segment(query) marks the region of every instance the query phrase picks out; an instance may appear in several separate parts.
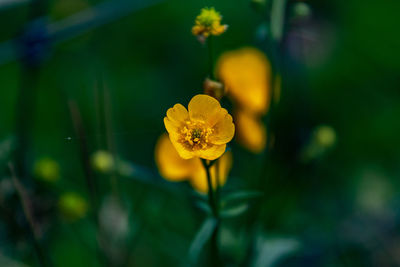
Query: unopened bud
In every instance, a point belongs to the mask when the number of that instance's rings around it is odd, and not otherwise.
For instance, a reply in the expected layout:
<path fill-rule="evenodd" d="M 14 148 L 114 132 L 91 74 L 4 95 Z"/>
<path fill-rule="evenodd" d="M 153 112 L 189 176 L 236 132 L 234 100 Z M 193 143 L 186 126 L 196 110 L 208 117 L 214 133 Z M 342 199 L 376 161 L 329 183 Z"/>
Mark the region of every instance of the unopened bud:
<path fill-rule="evenodd" d="M 92 160 L 93 168 L 98 171 L 102 173 L 107 173 L 111 172 L 114 168 L 115 162 L 113 156 L 110 152 L 100 150 L 95 152 L 92 156 Z"/>
<path fill-rule="evenodd" d="M 85 216 L 87 212 L 88 208 L 88 205 L 85 199 L 79 195 L 73 192 L 67 192 L 69 193 L 65 193 L 60 197 L 59 202 L 59 207 L 60 211 L 64 218 L 70 221 L 74 221 L 79 219 Z"/>
<path fill-rule="evenodd" d="M 225 89 L 222 83 L 206 78 L 206 79 L 203 84 L 204 89 L 204 93 L 213 97 L 219 100 L 223 97 L 225 93 Z"/>

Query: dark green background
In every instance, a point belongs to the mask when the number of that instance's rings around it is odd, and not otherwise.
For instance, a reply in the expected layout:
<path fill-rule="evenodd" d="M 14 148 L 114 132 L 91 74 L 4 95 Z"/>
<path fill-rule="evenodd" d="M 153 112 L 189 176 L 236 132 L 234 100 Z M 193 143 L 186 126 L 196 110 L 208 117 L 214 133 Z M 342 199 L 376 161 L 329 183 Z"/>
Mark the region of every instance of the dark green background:
<path fill-rule="evenodd" d="M 223 22 L 229 24 L 228 32 L 215 39 L 215 53 L 250 45 L 266 51 L 277 69 L 277 57 L 283 78 L 281 100 L 268 120 L 275 135 L 275 147 L 269 154 L 253 155 L 233 142 L 234 167 L 225 190 L 258 190 L 264 192 L 247 213 L 225 222 L 224 227 L 236 237 L 235 242 L 225 239 L 224 259 L 233 266 L 247 266 L 255 254 L 247 254 L 254 239 L 261 236 L 293 238 L 300 243 L 300 248 L 278 263 L 278 266 L 391 266 L 400 264 L 397 254 L 399 247 L 399 215 L 400 137 L 400 52 L 398 13 L 399 1 L 307 1 L 313 13 L 309 20 L 293 20 L 293 8 L 296 1 L 288 1 L 286 11 L 285 34 L 276 51 L 257 34 L 262 23 L 268 29 L 268 8 L 259 13 L 252 9 L 249 1 L 225 1 L 166 1 L 138 11 L 54 47 L 37 67 L 36 81 L 28 77 L 22 70 L 23 61 L 16 61 L 0 66 L 0 141 L 14 135 L 17 94 L 24 82 L 34 91 L 35 112 L 27 112 L 26 117 L 32 124 L 29 147 L 26 151 L 30 168 L 36 159 L 46 156 L 54 158 L 61 165 L 63 186 L 50 186 L 37 182 L 27 184 L 38 199 L 44 198 L 52 204 L 62 192 L 74 190 L 88 197 L 79 152 L 79 138 L 75 136 L 68 108 L 68 99 L 74 99 L 80 108 L 87 133 L 87 139 L 90 151 L 106 148 L 106 129 L 103 118 L 96 115 L 96 92 L 101 84 L 107 88 L 111 105 L 112 135 L 118 156 L 155 173 L 154 148 L 158 136 L 165 131 L 162 120 L 167 109 L 176 103 L 187 104 L 192 96 L 202 92 L 202 83 L 207 73 L 207 49 L 190 34 L 194 19 L 202 7 L 213 6 L 223 15 Z M 194 204 L 188 186 L 171 186 L 172 191 L 145 181 L 146 177 L 118 177 L 121 198 L 129 214 L 131 232 L 125 247 L 131 266 L 177 266 L 185 261 L 188 247 L 205 215 Z M 65 223 L 53 209 L 37 216 L 46 224 L 43 244 L 56 266 L 81 266 L 97 264 L 96 255 L 90 247 L 95 243 L 93 226 L 88 218 L 72 224 Z M 298 155 L 308 142 L 314 127 L 321 124 L 331 125 L 337 132 L 337 145 L 321 158 L 305 164 L 299 161 Z M 22 236 L 10 230 L 11 226 L 0 222 L 0 253 L 15 259 L 36 264 L 36 260 L 30 251 L 30 243 Z M 29 5 L 0 10 L 1 42 L 17 37 L 28 23 Z M 48 13 L 50 21 L 62 19 L 86 7 L 94 6 L 98 1 L 70 0 L 49 1 Z M 108 176 L 98 176 L 102 197 L 110 192 Z M 5 179 L 10 173 L 3 162 L 2 175 Z M 304 52 L 297 57 L 290 47 Z M 86 240 L 91 245 L 85 246 L 76 235 Z"/>

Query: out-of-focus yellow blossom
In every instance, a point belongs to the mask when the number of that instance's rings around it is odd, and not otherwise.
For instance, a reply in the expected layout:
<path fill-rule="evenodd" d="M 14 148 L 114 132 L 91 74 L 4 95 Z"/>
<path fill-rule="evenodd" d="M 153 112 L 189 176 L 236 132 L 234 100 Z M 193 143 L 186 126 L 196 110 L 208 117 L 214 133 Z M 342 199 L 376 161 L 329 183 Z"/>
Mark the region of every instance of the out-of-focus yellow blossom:
<path fill-rule="evenodd" d="M 335 144 L 336 140 L 336 133 L 334 129 L 330 126 L 326 125 L 320 125 L 314 130 L 314 134 L 315 142 L 319 145 L 325 148 L 327 148 L 331 147 Z"/>
<path fill-rule="evenodd" d="M 208 185 L 206 172 L 199 158 L 195 157 L 190 159 L 184 159 L 180 157 L 167 135 L 163 134 L 159 139 L 156 145 L 155 154 L 155 158 L 157 166 L 161 175 L 167 180 L 174 182 L 184 181 L 188 180 L 194 188 L 199 192 L 204 193 L 208 192 Z M 217 163 L 218 165 L 219 173 L 218 177 L 220 186 L 223 186 L 226 182 L 227 177 L 232 164 L 232 156 L 230 152 L 226 152 L 219 160 L 219 162 L 213 164 L 210 169 L 213 185 L 216 186 L 216 175 Z"/>
<path fill-rule="evenodd" d="M 256 115 L 249 113 L 244 110 L 239 109 L 235 114 L 235 120 L 237 136 L 238 142 L 245 147 L 254 153 L 259 153 L 265 148 L 266 144 L 267 136 L 266 129 L 264 125 L 260 119 Z"/>
<path fill-rule="evenodd" d="M 60 168 L 58 163 L 54 160 L 50 158 L 43 158 L 35 162 L 34 167 L 34 173 L 36 178 L 49 182 L 54 182 L 60 179 Z"/>
<path fill-rule="evenodd" d="M 193 172 L 197 170 L 202 167 L 200 160 L 198 158 L 184 159 L 179 155 L 175 148 L 172 144 L 167 134 L 163 134 L 159 139 L 156 145 L 155 152 L 155 158 L 160 174 L 167 180 L 175 182 L 187 180 Z"/>
<path fill-rule="evenodd" d="M 229 173 L 232 166 L 232 153 L 228 150 L 219 160 L 210 167 L 211 180 L 214 190 L 217 185 L 217 177 L 219 186 L 223 186 L 226 182 Z M 207 193 L 209 188 L 208 187 L 207 175 L 204 167 L 195 172 L 194 172 L 191 178 L 190 177 L 190 182 L 193 188 L 197 191 L 201 193 Z"/>
<path fill-rule="evenodd" d="M 69 193 L 64 193 L 60 198 L 58 204 L 61 213 L 67 220 L 74 221 L 84 217 L 86 214 L 88 209 L 88 205 L 86 201 L 83 197 L 76 193 L 72 192 L 67 192 Z"/>
<path fill-rule="evenodd" d="M 260 50 L 250 47 L 247 47 L 227 52 L 221 55 L 217 63 L 217 75 L 224 84 L 227 89 L 228 94 L 236 101 L 240 108 L 245 109 L 253 113 L 264 114 L 268 111 L 270 103 L 270 92 L 271 66 L 266 56 Z"/>
<path fill-rule="evenodd" d="M 225 152 L 226 144 L 233 138 L 235 130 L 231 115 L 229 115 L 226 109 L 222 108 L 220 104 L 215 98 L 205 95 L 200 94 L 193 97 L 189 103 L 188 110 L 181 104 L 177 104 L 172 108 L 168 109 L 164 122 L 166 128 L 169 134 L 170 140 L 180 156 L 185 159 L 189 159 L 195 157 L 199 157 L 204 159 L 213 160 L 217 159 Z"/>
<path fill-rule="evenodd" d="M 115 163 L 113 155 L 110 152 L 106 151 L 100 150 L 95 152 L 92 156 L 92 164 L 94 169 L 102 173 L 108 173 L 112 171 L 114 169 Z"/>
<path fill-rule="evenodd" d="M 222 16 L 212 7 L 210 8 L 203 8 L 200 13 L 195 20 L 195 24 L 192 28 L 193 35 L 198 36 L 200 41 L 204 41 L 208 36 L 213 35 L 220 35 L 225 32 L 228 26 L 226 25 L 221 25 Z"/>

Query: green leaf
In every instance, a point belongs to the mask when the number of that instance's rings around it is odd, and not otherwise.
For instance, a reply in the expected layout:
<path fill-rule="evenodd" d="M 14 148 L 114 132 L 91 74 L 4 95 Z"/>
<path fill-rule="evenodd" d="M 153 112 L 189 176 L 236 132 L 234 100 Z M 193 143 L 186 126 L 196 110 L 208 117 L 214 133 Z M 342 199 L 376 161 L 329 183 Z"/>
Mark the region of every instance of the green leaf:
<path fill-rule="evenodd" d="M 196 201 L 195 204 L 196 206 L 207 214 L 211 214 L 212 212 L 212 211 L 209 206 L 208 203 L 207 203 L 203 201 L 199 200 L 200 201 Z"/>
<path fill-rule="evenodd" d="M 190 266 L 194 264 L 197 260 L 203 248 L 206 243 L 210 238 L 217 224 L 217 223 L 216 219 L 212 217 L 208 217 L 203 223 L 196 235 L 190 246 L 188 256 L 189 263 L 188 265 Z"/>
<path fill-rule="evenodd" d="M 229 202 L 238 201 L 242 201 L 256 198 L 264 196 L 262 192 L 254 191 L 240 191 L 238 192 L 237 192 L 229 194 L 223 198 L 223 202 L 225 202 L 228 204 Z"/>
<path fill-rule="evenodd" d="M 257 239 L 255 249 L 255 256 L 252 262 L 251 267 L 269 267 L 274 266 L 283 258 L 288 256 L 296 251 L 300 248 L 300 242 L 293 238 L 266 238 L 262 236 Z"/>
<path fill-rule="evenodd" d="M 286 0 L 273 0 L 272 4 L 271 13 L 271 24 L 270 22 L 271 28 L 271 32 L 272 38 L 276 41 L 280 41 L 282 37 L 283 33 L 284 24 L 285 12 Z"/>
<path fill-rule="evenodd" d="M 241 204 L 239 205 L 227 208 L 222 209 L 220 213 L 221 218 L 230 218 L 238 216 L 242 214 L 246 211 L 248 210 L 249 206 L 248 204 Z"/>

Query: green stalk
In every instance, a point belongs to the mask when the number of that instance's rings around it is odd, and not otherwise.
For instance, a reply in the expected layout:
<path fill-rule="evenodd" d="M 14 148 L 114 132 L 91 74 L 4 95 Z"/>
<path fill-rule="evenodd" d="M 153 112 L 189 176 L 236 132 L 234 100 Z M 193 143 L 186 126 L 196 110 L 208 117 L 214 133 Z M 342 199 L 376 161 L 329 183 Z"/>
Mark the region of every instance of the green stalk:
<path fill-rule="evenodd" d="M 202 162 L 205 169 L 206 170 L 208 187 L 208 195 L 209 205 L 212 211 L 213 216 L 217 219 L 218 219 L 218 211 L 216 203 L 216 201 L 212 184 L 211 175 L 210 170 L 211 164 L 207 164 L 206 160 L 202 159 Z"/>
<path fill-rule="evenodd" d="M 213 71 L 213 48 L 212 50 L 213 44 L 213 40 L 212 36 L 209 36 L 207 41 L 208 49 L 208 55 L 209 71 L 210 79 L 214 80 L 215 79 Z"/>
<path fill-rule="evenodd" d="M 203 159 L 202 158 L 202 162 L 207 174 L 208 189 L 209 204 L 212 211 L 212 215 L 216 220 L 217 224 L 212 234 L 211 239 L 211 248 L 210 246 L 211 252 L 211 259 L 214 267 L 215 266 L 220 266 L 219 250 L 218 245 L 218 235 L 220 223 L 219 210 L 219 199 L 218 195 L 215 195 L 214 189 L 213 189 L 210 169 L 213 163 L 207 163 L 207 161 Z M 214 162 L 217 163 L 218 165 L 218 162 Z M 218 181 L 217 184 L 218 186 Z"/>

